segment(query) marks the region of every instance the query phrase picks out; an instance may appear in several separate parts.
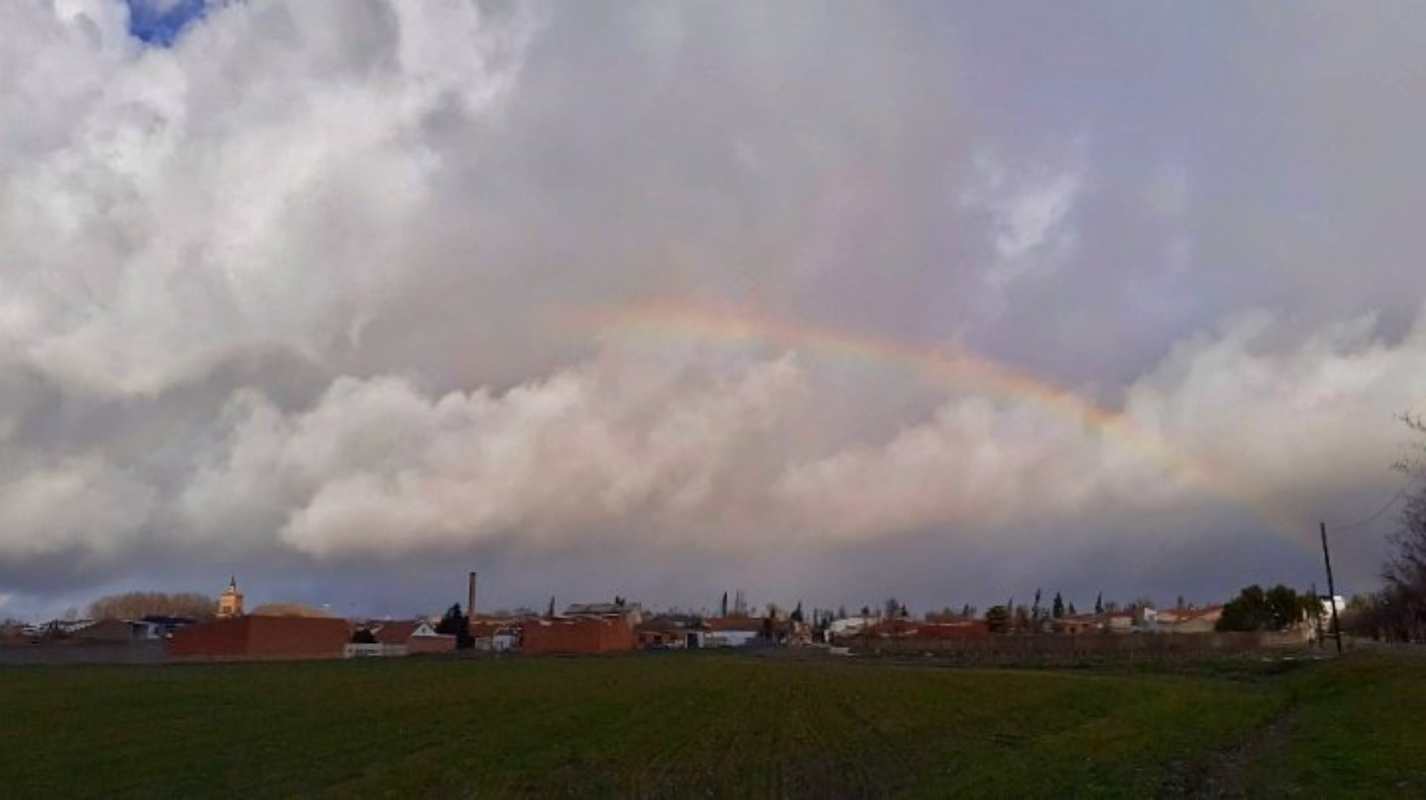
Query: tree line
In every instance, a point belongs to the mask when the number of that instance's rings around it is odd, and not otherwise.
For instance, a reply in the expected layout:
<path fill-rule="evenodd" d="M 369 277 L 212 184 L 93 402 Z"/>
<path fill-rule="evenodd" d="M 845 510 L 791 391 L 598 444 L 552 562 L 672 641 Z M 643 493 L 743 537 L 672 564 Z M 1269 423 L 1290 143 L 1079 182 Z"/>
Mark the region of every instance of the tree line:
<path fill-rule="evenodd" d="M 1219 631 L 1282 631 L 1305 622 L 1316 622 L 1322 611 L 1322 603 L 1310 593 L 1300 593 L 1285 585 L 1279 584 L 1266 590 L 1255 584 L 1242 589 L 1238 596 L 1224 605 L 1221 615 L 1214 628 Z"/>
<path fill-rule="evenodd" d="M 112 619 L 140 619 L 146 616 L 182 617 L 196 619 L 207 619 L 216 615 L 217 603 L 214 598 L 198 593 L 168 593 L 135 591 L 102 597 L 89 605 L 88 617 L 95 620 Z"/>
<path fill-rule="evenodd" d="M 1413 453 L 1393 466 L 1408 476 L 1408 490 L 1405 504 L 1399 518 L 1400 526 L 1390 537 L 1391 554 L 1382 567 L 1383 586 L 1378 592 L 1354 596 L 1347 606 L 1343 627 L 1348 633 L 1385 641 L 1426 641 L 1426 443 L 1417 441 L 1411 449 Z M 1426 417 L 1403 415 L 1402 420 L 1414 434 L 1426 436 Z"/>

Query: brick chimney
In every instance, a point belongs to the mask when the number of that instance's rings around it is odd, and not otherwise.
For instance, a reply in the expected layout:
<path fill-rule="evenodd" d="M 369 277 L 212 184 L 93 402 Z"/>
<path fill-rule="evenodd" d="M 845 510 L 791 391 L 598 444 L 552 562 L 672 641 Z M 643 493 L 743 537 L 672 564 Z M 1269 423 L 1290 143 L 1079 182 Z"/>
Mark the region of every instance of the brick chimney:
<path fill-rule="evenodd" d="M 476 606 L 477 572 L 471 571 L 468 578 L 468 599 L 466 609 L 467 617 L 474 618 Z"/>

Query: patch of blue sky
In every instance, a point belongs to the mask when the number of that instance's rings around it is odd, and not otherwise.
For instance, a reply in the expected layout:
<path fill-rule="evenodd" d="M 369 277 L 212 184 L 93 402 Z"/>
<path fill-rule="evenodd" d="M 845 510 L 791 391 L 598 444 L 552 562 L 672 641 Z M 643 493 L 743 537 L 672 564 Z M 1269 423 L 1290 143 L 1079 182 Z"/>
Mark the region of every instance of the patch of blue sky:
<path fill-rule="evenodd" d="M 207 0 L 125 0 L 130 12 L 129 31 L 135 37 L 149 44 L 159 46 L 170 46 L 190 23 L 202 17 L 206 10 Z"/>

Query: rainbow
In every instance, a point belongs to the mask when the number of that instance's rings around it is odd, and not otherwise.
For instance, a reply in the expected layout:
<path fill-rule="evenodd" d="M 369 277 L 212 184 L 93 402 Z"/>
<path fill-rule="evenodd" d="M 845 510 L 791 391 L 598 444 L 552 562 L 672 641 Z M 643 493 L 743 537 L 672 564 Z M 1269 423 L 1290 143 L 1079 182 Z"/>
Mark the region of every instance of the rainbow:
<path fill-rule="evenodd" d="M 1019 370 L 960 348 L 926 348 L 870 334 L 756 315 L 747 311 L 701 306 L 665 299 L 658 299 L 582 314 L 583 323 L 603 332 L 635 336 L 682 336 L 715 341 L 806 349 L 831 357 L 898 366 L 951 391 L 987 394 L 1028 401 L 1062 418 L 1098 431 L 1102 437 L 1148 458 L 1186 482 L 1249 509 L 1275 531 L 1300 544 L 1310 525 L 1244 490 L 1247 482 L 1234 480 L 1231 469 L 1189 456 L 1138 425 L 1127 414 L 1110 410 L 1074 392 Z"/>

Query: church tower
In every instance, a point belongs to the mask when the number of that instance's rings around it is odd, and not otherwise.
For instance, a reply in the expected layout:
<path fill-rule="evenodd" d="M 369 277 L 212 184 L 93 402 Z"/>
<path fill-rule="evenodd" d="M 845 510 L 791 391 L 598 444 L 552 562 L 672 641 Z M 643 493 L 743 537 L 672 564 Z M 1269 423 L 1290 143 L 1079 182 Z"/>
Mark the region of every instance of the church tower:
<path fill-rule="evenodd" d="M 220 597 L 217 615 L 220 618 L 238 617 L 243 615 L 243 596 L 238 590 L 234 575 L 230 580 L 229 586 Z"/>

